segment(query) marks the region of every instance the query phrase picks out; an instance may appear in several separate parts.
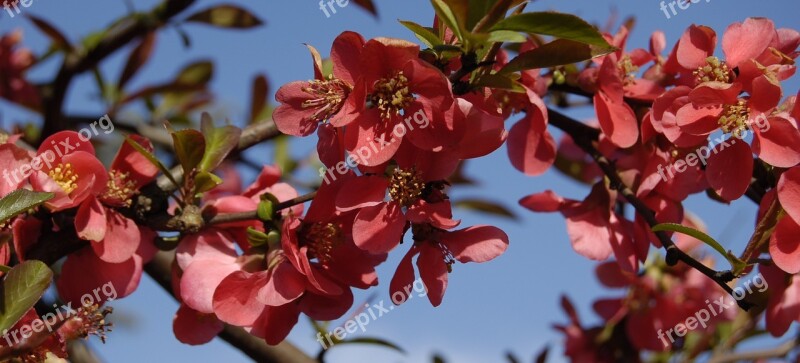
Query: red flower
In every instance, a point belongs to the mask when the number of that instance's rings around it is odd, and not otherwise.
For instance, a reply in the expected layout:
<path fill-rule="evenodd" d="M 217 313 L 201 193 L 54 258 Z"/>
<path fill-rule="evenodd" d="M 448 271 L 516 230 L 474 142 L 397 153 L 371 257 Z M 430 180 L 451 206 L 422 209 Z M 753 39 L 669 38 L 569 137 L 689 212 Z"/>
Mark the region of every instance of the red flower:
<path fill-rule="evenodd" d="M 509 243 L 508 236 L 501 230 L 492 226 L 475 226 L 455 231 L 451 231 L 427 224 L 412 224 L 414 244 L 401 261 L 390 284 L 390 292 L 394 303 L 399 304 L 407 300 L 410 293 L 407 287 L 414 283 L 415 275 L 412 260 L 417 254 L 419 256 L 416 262 L 420 276 L 427 290 L 427 295 L 430 302 L 435 307 L 441 304 L 448 282 L 448 275 L 455 261 L 463 263 L 473 262 L 480 263 L 489 261 L 503 254 L 507 248 Z M 404 298 L 400 299 L 395 298 L 395 294 L 403 294 Z"/>
<path fill-rule="evenodd" d="M 512 164 L 516 169 L 528 175 L 533 176 L 543 174 L 556 160 L 556 144 L 554 139 L 547 129 L 548 123 L 548 112 L 544 103 L 536 93 L 526 87 L 527 103 L 525 109 L 526 113 L 525 117 L 514 125 L 509 131 L 508 144 L 508 154 Z"/>
<path fill-rule="evenodd" d="M 96 157 L 93 146 L 88 142 L 82 142 L 78 133 L 73 131 L 61 131 L 43 140 L 36 157 L 42 161 L 39 170 L 35 170 L 30 177 L 30 183 L 35 191 L 52 192 L 56 196 L 44 204 L 52 211 L 58 211 L 75 207 L 91 195 L 100 195 L 106 186 L 108 178 L 104 167 Z"/>
<path fill-rule="evenodd" d="M 140 230 L 145 227 L 138 227 L 135 222 L 122 214 L 115 208 L 130 207 L 140 188 L 154 180 L 158 172 L 157 168 L 140 153 L 126 142 L 121 145 L 121 147 L 112 164 L 104 189 L 99 193 L 88 196 L 78 209 L 75 219 L 76 232 L 81 239 L 92 241 L 91 245 L 98 257 L 107 262 L 114 263 L 120 263 L 129 259 L 137 250 L 142 240 Z M 148 140 L 140 136 L 131 136 L 132 139 L 146 149 L 152 151 L 153 147 Z"/>
<path fill-rule="evenodd" d="M 25 74 L 28 68 L 34 64 L 35 59 L 31 52 L 26 49 L 14 49 L 23 37 L 21 31 L 15 31 L 0 37 L 0 98 L 5 98 L 11 101 L 31 108 L 35 108 L 39 107 L 41 101 L 37 89 L 25 78 Z"/>
<path fill-rule="evenodd" d="M 759 215 L 764 214 L 777 195 L 781 205 L 787 214 L 780 219 L 770 239 L 770 254 L 777 267 L 790 274 L 800 273 L 800 242 L 797 237 L 800 233 L 800 223 L 796 222 L 800 219 L 800 167 L 795 167 L 783 173 L 777 186 L 777 192 L 771 191 L 763 198 Z"/>
<path fill-rule="evenodd" d="M 770 293 L 765 314 L 766 329 L 773 336 L 778 337 L 782 336 L 786 333 L 793 322 L 800 322 L 800 291 L 800 279 L 798 275 L 788 274 L 773 266 L 761 264 L 758 269 L 763 276 L 769 288 Z"/>
<path fill-rule="evenodd" d="M 434 138 L 430 136 L 431 130 L 453 130 L 452 120 L 439 117 L 453 104 L 453 97 L 449 81 L 439 70 L 419 59 L 419 46 L 402 40 L 385 38 L 377 38 L 367 41 L 362 52 L 359 65 L 360 73 L 348 102 L 352 103 L 354 111 L 351 117 L 331 121 L 334 126 L 345 126 L 344 143 L 346 150 L 354 154 L 358 151 L 380 147 L 371 157 L 358 160 L 360 164 L 370 166 L 383 164 L 394 155 L 405 137 L 417 147 L 433 151 L 436 145 L 455 145 L 460 138 L 456 133 L 448 138 Z M 442 132 L 440 136 L 448 133 Z"/>
<path fill-rule="evenodd" d="M 326 79 L 323 75 L 320 55 L 313 47 L 309 46 L 314 61 L 315 79 L 311 81 L 302 81 L 292 82 L 281 87 L 276 94 L 276 98 L 281 104 L 274 112 L 273 119 L 281 132 L 296 136 L 307 136 L 315 131 L 319 123 L 329 120 L 335 124 L 343 123 L 342 119 L 350 114 L 355 104 L 346 102 L 356 81 L 354 73 L 358 66 L 361 52 L 364 45 L 364 40 L 359 34 L 352 32 L 344 32 L 335 39 L 331 52 L 331 60 L 333 64 L 333 77 Z"/>
<path fill-rule="evenodd" d="M 401 152 L 397 167 L 393 169 L 388 177 L 373 175 L 359 176 L 342 187 L 336 199 L 336 205 L 339 211 L 351 211 L 358 210 L 353 227 L 353 238 L 357 247 L 374 254 L 381 254 L 389 252 L 399 243 L 406 228 L 407 221 L 418 223 L 432 223 L 441 228 L 451 228 L 457 226 L 459 222 L 451 220 L 452 214 L 449 202 L 443 199 L 443 195 L 439 189 L 426 187 L 429 183 L 443 179 L 452 173 L 458 160 L 448 158 L 445 164 L 434 158 L 441 153 L 426 153 L 419 150 L 410 149 L 409 153 Z"/>
<path fill-rule="evenodd" d="M 676 114 L 676 121 L 682 132 L 694 135 L 706 136 L 719 129 L 736 137 L 716 145 L 708 161 L 706 173 L 709 183 L 721 197 L 727 200 L 737 199 L 745 192 L 750 182 L 753 164 L 752 157 L 753 151 L 766 162 L 777 167 L 792 167 L 800 162 L 800 133 L 786 114 L 778 113 L 774 111 L 781 98 L 781 87 L 766 74 L 753 79 L 754 90 L 748 99 L 738 97 L 742 85 L 736 83 L 706 82 L 690 92 L 687 99 L 691 102 L 681 107 Z M 741 139 L 747 130 L 754 131 L 753 149 Z"/>
<path fill-rule="evenodd" d="M 616 256 L 617 262 L 624 271 L 634 272 L 638 270 L 639 261 L 644 261 L 647 253 L 637 255 L 637 244 L 643 243 L 634 238 L 634 228 L 631 222 L 616 214 L 612 209 L 616 199 L 616 193 L 610 191 L 600 182 L 594 186 L 589 196 L 582 202 L 562 198 L 551 191 L 531 195 L 519 201 L 522 206 L 536 212 L 561 212 L 566 219 L 567 225 L 567 231 L 574 250 L 587 258 L 600 261 L 608 259 L 612 253 Z"/>

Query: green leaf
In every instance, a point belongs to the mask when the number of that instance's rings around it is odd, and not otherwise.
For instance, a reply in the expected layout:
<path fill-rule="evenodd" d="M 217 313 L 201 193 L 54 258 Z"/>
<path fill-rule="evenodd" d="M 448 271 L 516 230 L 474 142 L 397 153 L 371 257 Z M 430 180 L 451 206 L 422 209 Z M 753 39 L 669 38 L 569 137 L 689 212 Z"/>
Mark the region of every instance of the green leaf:
<path fill-rule="evenodd" d="M 201 117 L 201 124 L 202 134 L 205 139 L 205 151 L 199 166 L 200 171 L 211 171 L 217 168 L 225 159 L 232 150 L 237 147 L 242 131 L 237 127 L 231 125 L 227 125 L 222 127 L 214 127 L 210 114 L 204 112 Z"/>
<path fill-rule="evenodd" d="M 173 141 L 173 146 L 176 156 L 182 167 L 185 175 L 189 175 L 199 164 L 203 159 L 206 147 L 204 135 L 199 131 L 191 129 L 186 129 L 178 131 L 170 130 Z"/>
<path fill-rule="evenodd" d="M 257 214 L 259 218 L 263 221 L 269 221 L 273 220 L 275 213 L 275 204 L 272 200 L 268 199 L 264 199 L 259 202 L 257 209 Z"/>
<path fill-rule="evenodd" d="M 475 85 L 478 87 L 487 87 L 501 89 L 519 93 L 524 93 L 525 89 L 520 83 L 512 79 L 505 75 L 499 74 L 487 74 L 482 76 L 476 81 Z"/>
<path fill-rule="evenodd" d="M 220 5 L 207 9 L 201 11 L 190 16 L 185 20 L 188 22 L 194 22 L 203 23 L 223 28 L 239 29 L 243 29 L 255 27 L 262 25 L 263 21 L 247 10 L 234 5 L 229 5 Z"/>
<path fill-rule="evenodd" d="M 652 227 L 653 232 L 667 231 L 676 232 L 684 234 L 699 240 L 703 242 L 724 256 L 731 264 L 734 274 L 737 275 L 747 267 L 746 263 L 737 258 L 731 251 L 726 251 L 722 245 L 713 238 L 699 230 L 674 223 L 663 223 Z"/>
<path fill-rule="evenodd" d="M 612 48 L 597 29 L 582 19 L 573 15 L 554 12 L 530 12 L 511 16 L 497 23 L 490 29 L 491 31 L 502 30 L 509 30 L 553 36 L 559 38 L 572 40 L 587 44 L 596 46 L 603 49 Z"/>
<path fill-rule="evenodd" d="M 5 222 L 18 215 L 25 212 L 30 209 L 40 205 L 53 198 L 56 196 L 52 193 L 35 192 L 25 189 L 20 189 L 12 192 L 0 199 L 0 224 Z"/>
<path fill-rule="evenodd" d="M 458 24 L 455 14 L 448 4 L 443 0 L 430 0 L 433 6 L 435 11 L 439 18 L 447 27 L 451 29 L 458 39 L 463 41 L 463 35 Z"/>
<path fill-rule="evenodd" d="M 123 70 L 120 76 L 117 87 L 121 90 L 127 83 L 141 68 L 149 60 L 155 45 L 156 32 L 148 32 L 142 40 L 130 54 Z"/>
<path fill-rule="evenodd" d="M 519 43 L 524 43 L 529 39 L 517 31 L 498 30 L 490 33 L 487 41 L 492 42 L 500 42 Z"/>
<path fill-rule="evenodd" d="M 475 32 L 482 32 L 491 27 L 504 18 L 506 14 L 511 8 L 527 1 L 528 0 L 468 0 L 470 11 L 468 21 L 466 25 L 468 29 L 474 29 Z"/>
<path fill-rule="evenodd" d="M 256 247 L 262 246 L 268 244 L 269 236 L 265 233 L 257 230 L 252 227 L 248 227 L 246 231 L 248 241 L 251 246 Z"/>
<path fill-rule="evenodd" d="M 223 183 L 222 179 L 218 176 L 210 172 L 204 171 L 200 171 L 195 178 L 195 193 L 204 193 L 211 190 L 215 188 L 219 185 Z"/>
<path fill-rule="evenodd" d="M 510 210 L 503 206 L 493 202 L 484 200 L 474 199 L 466 199 L 458 201 L 453 204 L 456 207 L 480 212 L 495 215 L 512 219 L 517 219 L 515 215 Z"/>
<path fill-rule="evenodd" d="M 505 74 L 528 69 L 546 68 L 570 64 L 583 61 L 607 54 L 614 50 L 608 48 L 600 50 L 589 45 L 575 41 L 564 39 L 558 39 L 535 49 L 522 53 L 513 59 L 497 73 Z"/>
<path fill-rule="evenodd" d="M 182 69 L 175 80 L 175 84 L 185 87 L 194 86 L 205 85 L 212 79 L 214 67 L 212 62 L 208 61 L 200 61 L 190 64 Z"/>
<path fill-rule="evenodd" d="M 42 296 L 50 284 L 53 276 L 52 272 L 46 264 L 40 261 L 34 260 L 25 261 L 11 269 L 8 273 L 0 286 L 2 297 L 0 308 L 0 332 L 12 327 Z"/>
<path fill-rule="evenodd" d="M 251 95 L 251 104 L 249 121 L 251 124 L 263 119 L 262 116 L 268 108 L 268 102 L 267 97 L 269 93 L 269 86 L 267 78 L 263 75 L 259 74 L 253 80 Z"/>
<path fill-rule="evenodd" d="M 421 25 L 411 21 L 407 21 L 399 20 L 401 24 L 413 32 L 418 39 L 424 43 L 430 48 L 443 44 L 442 40 L 430 30 L 426 28 Z"/>
<path fill-rule="evenodd" d="M 154 156 L 150 151 L 146 149 L 133 139 L 128 136 L 125 140 L 128 144 L 132 146 L 135 150 L 141 154 L 161 171 L 176 187 L 179 187 L 179 183 L 175 180 L 169 169 Z"/>
<path fill-rule="evenodd" d="M 72 46 L 69 41 L 63 33 L 54 26 L 45 20 L 35 16 L 31 15 L 26 15 L 38 29 L 44 33 L 53 43 L 51 48 L 58 49 L 68 51 L 72 49 Z"/>

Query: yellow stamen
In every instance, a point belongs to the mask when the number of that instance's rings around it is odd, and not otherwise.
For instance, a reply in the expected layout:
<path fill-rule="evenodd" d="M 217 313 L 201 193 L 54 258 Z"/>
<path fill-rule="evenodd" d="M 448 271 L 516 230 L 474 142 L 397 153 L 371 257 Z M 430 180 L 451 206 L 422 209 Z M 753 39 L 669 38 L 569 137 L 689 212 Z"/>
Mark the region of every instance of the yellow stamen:
<path fill-rule="evenodd" d="M 59 164 L 48 173 L 51 178 L 62 188 L 67 195 L 77 188 L 78 175 L 74 172 L 70 163 L 64 164 Z"/>
<path fill-rule="evenodd" d="M 409 88 L 409 81 L 402 71 L 397 73 L 394 77 L 381 79 L 374 84 L 374 93 L 369 95 L 368 99 L 372 107 L 376 107 L 381 111 L 381 115 L 384 119 L 388 119 L 393 115 L 400 115 L 402 110 L 409 106 L 414 101 L 414 97 Z"/>

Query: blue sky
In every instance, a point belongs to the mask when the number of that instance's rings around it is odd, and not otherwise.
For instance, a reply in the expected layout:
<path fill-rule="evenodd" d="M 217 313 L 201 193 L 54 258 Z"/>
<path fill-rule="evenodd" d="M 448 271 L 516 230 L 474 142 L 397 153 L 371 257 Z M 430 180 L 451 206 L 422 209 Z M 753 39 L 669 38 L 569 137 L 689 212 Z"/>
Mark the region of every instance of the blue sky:
<path fill-rule="evenodd" d="M 567 197 L 582 199 L 589 190 L 553 172 L 534 178 L 525 177 L 510 166 L 505 148 L 468 165 L 467 173 L 480 182 L 480 186 L 453 190 L 452 199 L 471 197 L 491 198 L 502 202 L 522 217 L 515 222 L 457 210 L 464 225 L 493 224 L 505 229 L 512 242 L 506 254 L 487 264 L 456 265 L 442 306 L 433 309 L 425 299 L 414 299 L 368 325 L 365 335 L 388 339 L 407 349 L 407 356 L 384 349 L 361 346 L 337 347 L 329 353 L 330 362 L 426 362 L 437 351 L 451 362 L 481 362 L 500 361 L 507 350 L 527 360 L 546 345 L 555 346 L 551 361 L 561 361 L 561 337 L 550 325 L 566 321 L 558 305 L 560 294 L 570 295 L 585 322 L 598 322 L 590 307 L 595 298 L 619 293 L 601 290 L 593 274 L 595 264 L 576 254 L 569 245 L 561 215 L 529 213 L 516 205 L 519 198 L 550 188 Z M 265 73 L 271 81 L 272 92 L 288 81 L 312 78 L 311 60 L 303 43 L 312 44 L 326 55 L 334 38 L 344 30 L 356 30 L 368 38 L 382 36 L 416 39 L 395 20 L 409 20 L 428 25 L 434 14 L 427 0 L 377 1 L 380 17 L 377 21 L 352 3 L 327 19 L 316 0 L 234 1 L 266 20 L 267 26 L 249 32 L 226 31 L 195 25 L 184 26 L 193 39 L 191 49 L 184 49 L 175 30 L 161 32 L 154 58 L 130 85 L 134 88 L 173 76 L 183 65 L 203 57 L 217 62 L 212 88 L 220 100 L 213 110 L 238 124 L 248 115 L 250 81 L 255 74 Z M 693 23 L 709 25 L 721 34 L 727 25 L 753 15 L 772 18 L 778 26 L 800 28 L 796 0 L 718 0 L 702 1 L 668 20 L 656 0 L 541 0 L 530 5 L 528 9 L 570 12 L 602 25 L 614 10 L 621 18 L 636 16 L 637 25 L 628 47 L 646 47 L 651 31 L 658 29 L 665 31 L 670 48 L 687 26 Z M 137 362 L 148 360 L 183 362 L 208 361 L 247 362 L 247 358 L 218 340 L 199 348 L 182 345 L 172 336 L 171 321 L 178 304 L 145 276 L 139 290 L 132 296 L 114 303 L 117 326 L 106 345 L 91 341 L 101 357 L 112 362 Z M 74 40 L 104 26 L 127 11 L 125 0 L 86 0 L 79 2 L 33 0 L 33 6 L 22 11 L 49 19 Z M 751 233 L 755 209 L 751 201 L 743 200 L 726 207 L 698 197 L 689 199 L 686 206 L 708 224 L 711 235 L 719 238 L 727 248 L 740 251 Z M 66 103 L 68 112 L 101 116 L 104 112 L 94 93 L 92 77 L 86 75 L 74 83 Z M 10 18 L 4 11 L 0 17 L 0 34 L 15 28 L 23 28 L 26 44 L 39 54 L 45 50 L 46 40 L 21 17 Z M 375 291 L 379 299 L 388 299 L 387 284 L 402 253 L 397 250 L 379 272 L 384 284 L 374 290 L 357 294 L 356 301 L 362 301 Z M 303 319 L 288 339 L 313 355 L 320 349 L 308 324 Z M 12 122 L 37 121 L 37 117 L 0 102 L 0 119 L 4 127 Z M 109 77 L 117 77 L 128 51 L 113 55 L 101 68 Z M 35 70 L 33 79 L 44 80 L 51 78 L 57 64 L 52 59 Z M 269 148 L 261 147 L 247 152 L 250 159 L 267 162 L 273 159 Z M 293 142 L 293 152 L 303 156 L 312 149 L 314 138 Z M 157 1 L 137 0 L 134 5 L 137 10 L 150 9 Z M 222 2 L 201 0 L 192 8 L 196 10 Z M 788 92 L 793 94 L 800 84 L 795 80 L 789 83 Z M 574 117 L 589 117 L 587 110 L 575 110 Z"/>

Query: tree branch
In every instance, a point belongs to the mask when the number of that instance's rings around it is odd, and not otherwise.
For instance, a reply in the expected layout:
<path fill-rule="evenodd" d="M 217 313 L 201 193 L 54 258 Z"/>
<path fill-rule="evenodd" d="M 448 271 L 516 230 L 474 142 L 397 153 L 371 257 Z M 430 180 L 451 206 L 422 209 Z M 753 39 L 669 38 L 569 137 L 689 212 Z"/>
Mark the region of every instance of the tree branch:
<path fill-rule="evenodd" d="M 796 338 L 786 342 L 777 347 L 769 349 L 741 352 L 737 352 L 711 357 L 708 363 L 744 362 L 745 361 L 757 361 L 770 358 L 783 358 L 793 350 L 800 344 L 800 338 Z"/>
<path fill-rule="evenodd" d="M 244 212 L 221 214 L 213 216 L 212 218 L 206 221 L 207 225 L 219 224 L 237 222 L 241 221 L 258 219 L 257 211 L 247 211 L 249 212 Z M 275 211 L 283 210 L 312 200 L 316 196 L 317 192 L 315 191 L 299 197 L 280 203 L 275 207 Z"/>
<path fill-rule="evenodd" d="M 46 137 L 68 127 L 67 118 L 63 116 L 62 110 L 67 90 L 74 77 L 97 66 L 103 59 L 120 49 L 133 40 L 159 28 L 164 25 L 172 18 L 193 4 L 196 0 L 167 0 L 149 12 L 140 16 L 126 18 L 118 25 L 111 28 L 103 39 L 94 47 L 88 50 L 79 48 L 74 49 L 65 54 L 63 63 L 54 81 L 44 92 L 44 125 L 42 131 L 42 138 Z"/>

